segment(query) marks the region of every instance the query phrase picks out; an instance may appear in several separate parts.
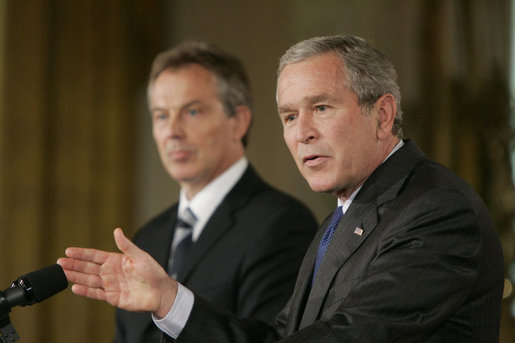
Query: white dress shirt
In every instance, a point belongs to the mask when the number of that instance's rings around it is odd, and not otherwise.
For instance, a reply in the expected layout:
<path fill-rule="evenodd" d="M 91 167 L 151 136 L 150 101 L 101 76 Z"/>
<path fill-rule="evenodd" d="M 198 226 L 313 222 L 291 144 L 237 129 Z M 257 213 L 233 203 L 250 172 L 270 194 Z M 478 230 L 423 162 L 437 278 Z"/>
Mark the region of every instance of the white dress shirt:
<path fill-rule="evenodd" d="M 202 232 L 206 224 L 225 197 L 240 179 L 248 166 L 248 162 L 245 156 L 239 160 L 201 190 L 190 200 L 187 199 L 185 191 L 181 189 L 179 202 L 178 213 L 181 213 L 188 208 L 193 212 L 197 220 L 193 228 L 192 241 L 195 242 Z"/>

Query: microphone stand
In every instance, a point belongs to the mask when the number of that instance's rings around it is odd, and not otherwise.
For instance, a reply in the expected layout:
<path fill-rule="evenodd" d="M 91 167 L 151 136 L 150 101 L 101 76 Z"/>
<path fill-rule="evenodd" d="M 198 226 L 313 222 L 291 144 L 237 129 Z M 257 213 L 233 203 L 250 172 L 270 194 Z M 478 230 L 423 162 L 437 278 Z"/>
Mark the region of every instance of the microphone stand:
<path fill-rule="evenodd" d="M 5 314 L 0 320 L 0 343 L 5 343 L 14 342 L 20 339 L 19 338 L 19 337 L 16 331 L 16 330 L 10 321 L 9 315 Z"/>
<path fill-rule="evenodd" d="M 0 343 L 7 343 L 14 342 L 19 340 L 19 336 L 11 322 L 9 317 L 10 307 L 2 291 L 0 291 Z"/>

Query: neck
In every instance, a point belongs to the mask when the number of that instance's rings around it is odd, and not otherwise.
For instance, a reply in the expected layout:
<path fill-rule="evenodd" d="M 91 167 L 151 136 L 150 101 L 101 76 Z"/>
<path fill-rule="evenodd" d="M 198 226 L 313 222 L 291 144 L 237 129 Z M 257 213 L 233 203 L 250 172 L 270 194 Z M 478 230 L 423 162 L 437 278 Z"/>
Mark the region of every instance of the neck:
<path fill-rule="evenodd" d="M 360 187 L 361 187 L 374 171 L 387 159 L 390 154 L 400 141 L 400 139 L 396 136 L 392 136 L 382 147 L 378 156 L 373 164 L 374 167 L 370 169 L 362 179 L 353 186 L 348 188 L 342 189 L 333 193 L 340 201 L 344 202 Z"/>
<path fill-rule="evenodd" d="M 190 201 L 201 191 L 212 182 L 223 174 L 242 158 L 244 156 L 243 152 L 240 154 L 236 154 L 231 156 L 224 165 L 224 168 L 223 168 L 214 174 L 208 179 L 201 182 L 189 181 L 185 181 L 180 183 L 181 188 L 184 190 L 187 199 Z"/>

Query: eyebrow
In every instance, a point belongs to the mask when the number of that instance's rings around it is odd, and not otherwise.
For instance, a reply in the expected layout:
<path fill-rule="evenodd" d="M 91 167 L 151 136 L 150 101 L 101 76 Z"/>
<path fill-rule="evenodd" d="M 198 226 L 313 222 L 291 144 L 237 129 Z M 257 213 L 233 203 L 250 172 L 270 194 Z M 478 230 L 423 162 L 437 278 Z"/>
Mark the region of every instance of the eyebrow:
<path fill-rule="evenodd" d="M 311 105 L 319 102 L 330 101 L 334 101 L 333 97 L 327 94 L 318 94 L 320 95 L 308 96 L 307 96 L 301 99 L 303 105 Z M 278 106 L 278 112 L 279 114 L 287 112 L 290 112 L 292 106 L 288 104 L 284 104 L 286 105 Z"/>
<path fill-rule="evenodd" d="M 198 105 L 196 104 L 202 105 L 202 101 L 197 99 L 193 100 L 192 100 L 180 106 L 180 110 L 184 110 L 184 109 L 189 107 L 193 105 Z M 165 109 L 165 107 L 155 106 L 153 107 L 151 107 L 150 110 L 153 111 Z"/>
<path fill-rule="evenodd" d="M 202 101 L 200 100 L 194 100 L 190 101 L 181 106 L 181 110 L 182 110 L 189 107 L 193 105 L 202 105 Z"/>
<path fill-rule="evenodd" d="M 333 97 L 327 94 L 319 94 L 321 95 L 310 96 L 306 97 L 303 99 L 306 103 L 311 104 L 312 104 L 325 101 L 334 101 Z"/>

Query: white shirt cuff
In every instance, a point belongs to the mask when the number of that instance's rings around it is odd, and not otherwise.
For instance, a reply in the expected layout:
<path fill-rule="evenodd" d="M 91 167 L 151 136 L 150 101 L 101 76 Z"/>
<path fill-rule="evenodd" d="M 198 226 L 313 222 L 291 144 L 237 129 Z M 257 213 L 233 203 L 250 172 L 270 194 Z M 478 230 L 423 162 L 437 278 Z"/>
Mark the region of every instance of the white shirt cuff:
<path fill-rule="evenodd" d="M 194 294 L 180 283 L 178 283 L 178 291 L 173 305 L 168 314 L 160 320 L 152 314 L 152 318 L 156 326 L 162 331 L 174 339 L 176 339 L 184 328 L 192 310 L 194 302 Z"/>

